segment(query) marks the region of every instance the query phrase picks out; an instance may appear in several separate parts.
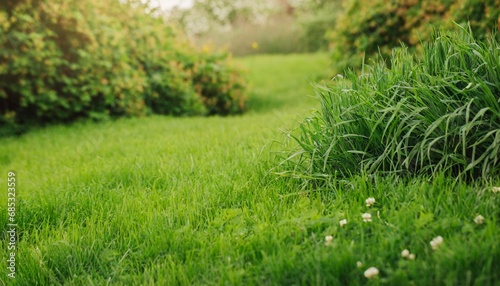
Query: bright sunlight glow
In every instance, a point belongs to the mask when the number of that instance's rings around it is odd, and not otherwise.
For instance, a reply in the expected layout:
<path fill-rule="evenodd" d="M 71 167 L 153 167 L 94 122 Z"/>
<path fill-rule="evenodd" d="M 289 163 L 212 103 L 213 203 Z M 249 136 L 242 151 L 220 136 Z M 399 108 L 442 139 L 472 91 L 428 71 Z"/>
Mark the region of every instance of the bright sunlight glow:
<path fill-rule="evenodd" d="M 177 7 L 184 8 L 188 8 L 192 6 L 193 2 L 192 0 L 151 0 L 151 4 L 155 7 L 159 7 L 163 10 L 169 10 L 177 6 Z"/>

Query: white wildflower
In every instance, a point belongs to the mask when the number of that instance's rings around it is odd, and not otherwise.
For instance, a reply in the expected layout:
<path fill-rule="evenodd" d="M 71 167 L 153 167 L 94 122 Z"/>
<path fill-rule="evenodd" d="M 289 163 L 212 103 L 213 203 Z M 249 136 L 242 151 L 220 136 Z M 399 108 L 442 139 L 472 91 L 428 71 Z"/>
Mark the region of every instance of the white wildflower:
<path fill-rule="evenodd" d="M 411 253 L 410 253 L 408 257 L 409 260 L 414 260 L 415 258 L 415 254 Z"/>
<path fill-rule="evenodd" d="M 375 198 L 371 197 L 367 199 L 366 200 L 366 206 L 368 206 L 368 207 L 373 205 L 374 203 L 375 205 Z"/>
<path fill-rule="evenodd" d="M 357 261 L 356 264 L 357 267 L 360 268 L 363 266 L 362 262 L 361 261 Z"/>
<path fill-rule="evenodd" d="M 379 274 L 379 270 L 378 269 L 374 267 L 372 267 L 368 268 L 364 273 L 364 276 L 369 279 L 375 277 Z"/>
<path fill-rule="evenodd" d="M 347 223 L 347 219 L 342 219 L 344 220 L 340 220 L 339 223 L 341 227 L 344 227 Z"/>
<path fill-rule="evenodd" d="M 364 222 L 370 222 L 372 221 L 372 217 L 371 214 L 367 213 L 364 213 L 362 216 Z"/>
<path fill-rule="evenodd" d="M 405 249 L 401 252 L 401 256 L 404 258 L 408 258 L 410 254 L 409 250 Z"/>
<path fill-rule="evenodd" d="M 474 218 L 474 222 L 477 224 L 483 224 L 484 222 L 484 217 L 481 215 L 479 215 Z"/>
<path fill-rule="evenodd" d="M 333 239 L 333 236 L 329 235 L 325 237 L 325 246 L 329 246 L 331 243 Z"/>
<path fill-rule="evenodd" d="M 443 242 L 443 238 L 440 236 L 438 236 L 434 238 L 430 243 L 433 250 L 436 250 Z"/>
<path fill-rule="evenodd" d="M 493 187 L 492 190 L 493 193 L 497 193 L 500 192 L 500 187 Z"/>

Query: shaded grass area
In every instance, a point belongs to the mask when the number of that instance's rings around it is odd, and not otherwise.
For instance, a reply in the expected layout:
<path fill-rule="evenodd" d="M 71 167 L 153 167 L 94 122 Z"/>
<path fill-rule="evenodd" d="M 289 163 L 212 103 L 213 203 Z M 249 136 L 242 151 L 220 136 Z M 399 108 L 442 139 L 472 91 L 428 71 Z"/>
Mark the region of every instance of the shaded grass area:
<path fill-rule="evenodd" d="M 500 194 L 492 192 L 492 186 L 500 183 L 497 177 L 488 185 L 454 185 L 447 178 L 439 177 L 430 182 L 425 177 L 406 182 L 393 178 L 376 178 L 358 177 L 315 192 L 300 189 L 294 182 L 271 175 L 269 171 L 274 165 L 272 139 L 281 138 L 278 129 L 294 126 L 295 113 L 303 113 L 317 105 L 307 82 L 317 80 L 328 64 L 326 55 L 256 56 L 238 60 L 247 66 L 254 85 L 251 112 L 238 117 L 182 118 L 158 117 L 127 119 L 101 124 L 84 123 L 67 126 L 56 126 L 32 132 L 17 138 L 0 138 L 0 185 L 6 185 L 8 171 L 15 171 L 18 179 L 18 273 L 15 281 L 9 280 L 3 267 L 0 284 L 33 285 L 352 285 L 377 284 L 402 285 L 465 284 L 494 285 L 499 278 L 500 255 L 498 226 Z M 367 280 L 362 273 L 372 265 L 380 270 L 379 279 Z M 2 195 L 0 202 L 0 224 L 6 225 L 6 196 Z M 434 252 L 428 243 L 439 234 L 445 242 Z M 0 262 L 7 260 L 5 230 L 1 241 Z M 401 259 L 400 253 L 405 248 L 416 254 L 416 260 Z M 361 216 L 365 212 L 372 213 L 373 221 L 365 224 Z M 479 213 L 485 217 L 484 225 L 476 225 L 473 220 Z M 377 199 L 374 206 L 366 208 L 364 200 L 369 197 Z M 333 241 L 328 247 L 324 244 L 326 235 L 333 235 Z M 338 225 L 341 219 L 349 220 L 345 228 Z M 355 265 L 358 260 L 364 265 L 359 268 Z"/>

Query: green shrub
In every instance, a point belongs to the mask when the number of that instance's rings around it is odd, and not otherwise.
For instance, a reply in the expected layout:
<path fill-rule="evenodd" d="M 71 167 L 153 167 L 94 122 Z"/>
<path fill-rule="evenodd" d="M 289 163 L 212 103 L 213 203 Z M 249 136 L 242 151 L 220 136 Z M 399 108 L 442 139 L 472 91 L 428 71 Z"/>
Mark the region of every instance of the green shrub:
<path fill-rule="evenodd" d="M 369 173 L 396 173 L 404 175 L 431 175 L 440 171 L 462 178 L 478 178 L 500 173 L 500 42 L 496 34 L 485 41 L 477 41 L 470 32 L 464 29 L 459 32 L 437 32 L 431 35 L 432 40 L 423 46 L 423 57 L 417 60 L 404 48 L 397 50 L 391 59 L 391 68 L 387 68 L 385 62 L 380 60 L 359 76 L 351 70 L 344 78 L 337 76 L 331 84 L 315 86 L 323 108 L 302 124 L 298 135 L 294 137 L 299 145 L 286 161 L 290 173 L 307 178 L 329 178 L 333 176 L 347 176 L 365 171 Z"/>
<path fill-rule="evenodd" d="M 79 117 L 92 117 L 100 114 L 119 115 L 134 115 L 142 113 L 143 105 L 142 93 L 145 82 L 145 74 L 136 68 L 129 57 L 127 47 L 119 44 L 127 39 L 127 32 L 117 19 L 101 15 L 101 10 L 106 9 L 108 13 L 121 14 L 126 11 L 124 5 L 111 6 L 105 1 L 94 1 L 89 5 L 74 1 L 28 1 L 16 3 L 10 10 L 0 10 L 4 22 L 0 29 L 2 49 L 0 53 L 0 62 L 5 63 L 0 71 L 0 111 L 4 120 L 19 123 L 62 121 L 72 120 Z"/>
<path fill-rule="evenodd" d="M 348 68 L 359 68 L 363 58 L 372 58 L 380 53 L 385 57 L 389 57 L 393 48 L 398 48 L 401 42 L 414 51 L 420 51 L 420 39 L 427 39 L 431 32 L 431 25 L 451 28 L 454 21 L 458 23 L 470 22 L 477 38 L 482 39 L 489 33 L 497 28 L 497 21 L 500 17 L 500 0 L 481 1 L 475 0 L 460 0 L 456 1 L 446 0 L 426 0 L 422 1 L 412 0 L 395 1 L 375 0 L 350 0 L 344 2 L 344 12 L 338 17 L 336 25 L 329 35 L 332 51 L 333 66 L 340 72 Z"/>
<path fill-rule="evenodd" d="M 232 67 L 231 58 L 224 53 L 214 53 L 210 51 L 200 54 L 200 59 L 193 63 L 192 73 L 194 87 L 197 93 L 201 95 L 203 104 L 206 108 L 209 115 L 217 114 L 221 114 L 225 115 L 229 114 L 240 113 L 244 110 L 244 105 L 246 98 L 244 93 L 246 84 L 245 80 L 239 74 L 240 72 Z"/>
<path fill-rule="evenodd" d="M 208 50 L 196 53 L 192 52 L 178 56 L 178 61 L 171 61 L 168 66 L 150 68 L 149 77 L 150 82 L 146 101 L 154 113 L 181 115 L 224 115 L 235 114 L 243 112 L 246 99 L 245 93 L 246 81 L 241 75 L 243 71 L 236 69 L 229 54 Z M 184 49 L 192 49 L 190 46 Z"/>
<path fill-rule="evenodd" d="M 146 104 L 153 113 L 169 115 L 203 115 L 207 113 L 199 94 L 195 92 L 191 80 L 190 74 L 179 62 L 173 61 L 161 67 L 155 68 L 148 67 L 148 87 L 145 92 L 145 96 Z"/>
<path fill-rule="evenodd" d="M 72 0 L 40 0 L 36 1 L 7 1 L 0 4 L 0 90 L 0 124 L 13 126 L 55 122 L 67 122 L 82 118 L 100 119 L 111 116 L 137 116 L 150 112 L 175 115 L 229 114 L 243 111 L 245 82 L 226 54 L 207 55 L 194 49 L 184 37 L 153 14 L 147 12 L 146 6 L 137 1 L 99 0 L 80 1 Z M 209 73 L 198 68 L 215 65 L 221 70 L 207 80 L 201 73 Z"/>

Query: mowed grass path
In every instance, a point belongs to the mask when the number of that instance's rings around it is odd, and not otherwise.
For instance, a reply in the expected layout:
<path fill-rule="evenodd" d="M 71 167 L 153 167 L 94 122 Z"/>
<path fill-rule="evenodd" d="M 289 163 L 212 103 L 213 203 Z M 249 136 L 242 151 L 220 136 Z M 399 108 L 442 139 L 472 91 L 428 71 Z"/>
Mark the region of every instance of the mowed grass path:
<path fill-rule="evenodd" d="M 16 171 L 18 202 L 17 217 L 19 233 L 16 280 L 6 277 L 7 254 L 6 231 L 2 232 L 2 284 L 13 285 L 340 285 L 380 284 L 401 285 L 469 284 L 492 285 L 500 280 L 499 217 L 500 194 L 490 191 L 500 180 L 493 177 L 491 184 L 472 186 L 454 185 L 444 177 L 431 182 L 421 179 L 404 182 L 395 178 L 355 178 L 330 189 L 311 192 L 300 189 L 292 182 L 272 175 L 268 172 L 277 163 L 270 152 L 274 140 L 283 141 L 281 129 L 296 126 L 296 113 L 305 114 L 318 105 L 309 84 L 324 76 L 329 62 L 326 55 L 256 56 L 237 60 L 248 67 L 254 87 L 248 114 L 233 117 L 187 118 L 152 117 L 95 124 L 90 123 L 51 127 L 34 131 L 19 138 L 0 138 L 0 184 L 6 187 L 8 171 Z M 7 224 L 7 200 L 4 194 L 0 199 L 1 225 Z M 370 281 L 362 273 L 372 265 L 380 270 L 379 277 Z M 429 241 L 440 234 L 445 240 L 438 250 L 432 250 Z M 403 259 L 400 253 L 405 247 L 417 256 L 414 260 Z M 361 215 L 366 212 L 372 213 L 372 223 L 363 222 Z M 367 207 L 364 200 L 370 196 L 376 199 L 375 206 Z M 484 216 L 484 223 L 478 226 L 473 219 L 479 214 Z M 329 246 L 325 246 L 325 235 L 332 235 L 333 240 Z M 340 227 L 340 219 L 347 219 L 347 225 Z"/>

